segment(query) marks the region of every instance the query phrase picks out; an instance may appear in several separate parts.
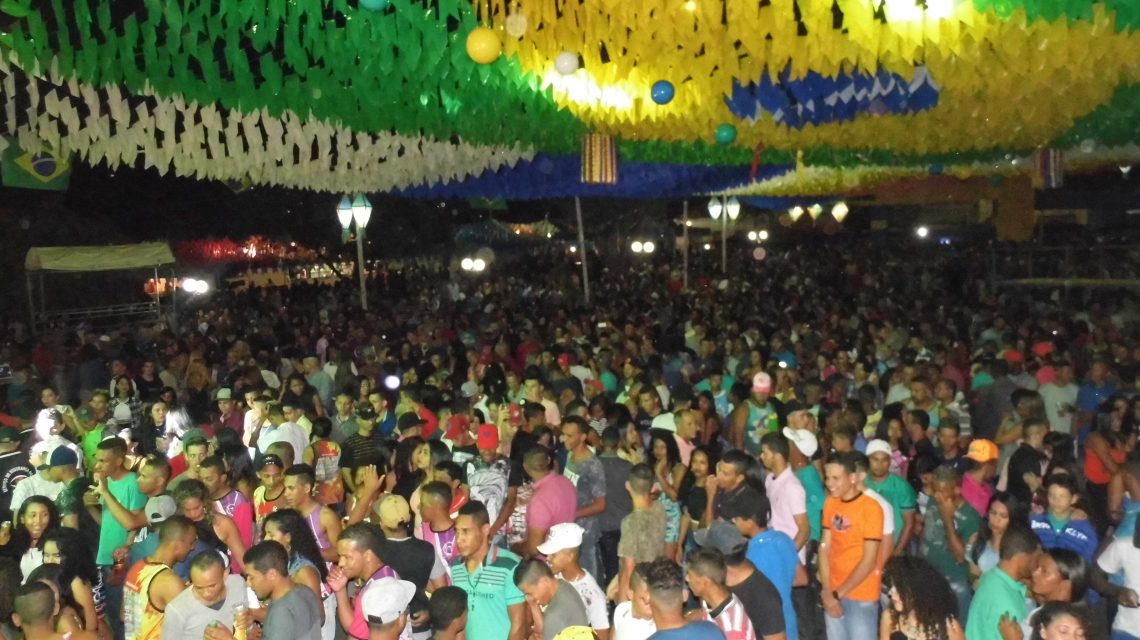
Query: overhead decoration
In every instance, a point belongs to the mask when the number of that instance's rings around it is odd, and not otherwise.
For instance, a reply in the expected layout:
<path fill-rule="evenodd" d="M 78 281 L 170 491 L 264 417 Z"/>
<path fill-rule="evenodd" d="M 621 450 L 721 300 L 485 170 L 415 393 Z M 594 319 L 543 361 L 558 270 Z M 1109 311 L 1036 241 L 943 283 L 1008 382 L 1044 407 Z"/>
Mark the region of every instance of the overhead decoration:
<path fill-rule="evenodd" d="M 489 64 L 498 59 L 502 51 L 502 43 L 493 29 L 486 27 L 477 27 L 468 34 L 466 41 L 466 50 L 472 60 L 480 64 Z"/>
<path fill-rule="evenodd" d="M 665 105 L 672 101 L 675 94 L 675 90 L 673 84 L 667 80 L 659 80 L 652 85 L 651 91 L 651 95 L 654 102 L 660 105 Z"/>
<path fill-rule="evenodd" d="M 618 178 L 617 159 L 617 151 L 614 139 L 610 136 L 604 134 L 590 133 L 583 138 L 582 149 L 581 178 L 583 183 L 590 184 L 615 184 Z"/>
<path fill-rule="evenodd" d="M 313 189 L 337 193 L 389 191 L 424 194 L 481 190 L 494 183 L 515 194 L 571 189 L 565 184 L 514 184 L 534 177 L 536 157 L 571 170 L 578 194 L 649 193 L 662 182 L 690 195 L 704 189 L 775 190 L 851 188 L 905 171 L 928 175 L 937 164 L 949 175 L 1030 175 L 1034 164 L 1008 165 L 1007 157 L 1027 158 L 1038 148 L 1062 149 L 1067 170 L 1139 163 L 1140 135 L 1140 3 L 1123 0 L 697 0 L 592 0 L 581 2 L 533 0 L 135 0 L 4 0 L 0 5 L 0 132 L 43 163 L 47 150 L 78 162 L 137 167 L 201 179 Z M 599 186 L 580 181 L 581 139 L 589 132 L 611 136 L 615 155 L 640 168 Z M 765 181 L 795 165 L 802 148 L 805 168 L 775 187 Z M 753 182 L 747 171 L 762 142 L 764 164 Z M 653 89 L 660 82 L 672 82 L 672 95 Z M 708 177 L 740 175 L 735 185 Z"/>
<path fill-rule="evenodd" d="M 36 148 L 31 151 L 25 150 L 17 141 L 0 138 L 0 186 L 56 191 L 67 189 L 70 179 L 71 167 L 69 158 L 65 155 L 42 148 Z"/>
<path fill-rule="evenodd" d="M 578 54 L 567 51 L 562 51 L 555 59 L 555 67 L 558 72 L 563 75 L 570 75 L 577 71 L 579 67 Z"/>

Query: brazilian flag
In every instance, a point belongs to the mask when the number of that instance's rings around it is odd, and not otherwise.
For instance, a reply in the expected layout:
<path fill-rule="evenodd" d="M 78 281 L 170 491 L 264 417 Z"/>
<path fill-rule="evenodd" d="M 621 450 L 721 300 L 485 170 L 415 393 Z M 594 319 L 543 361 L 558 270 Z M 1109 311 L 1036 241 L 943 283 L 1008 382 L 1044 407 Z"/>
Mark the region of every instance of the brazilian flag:
<path fill-rule="evenodd" d="M 0 157 L 0 184 L 7 187 L 60 191 L 68 189 L 71 172 L 71 166 L 68 158 L 60 154 L 45 150 L 34 154 L 25 151 L 12 139 L 7 139 L 8 144 Z"/>

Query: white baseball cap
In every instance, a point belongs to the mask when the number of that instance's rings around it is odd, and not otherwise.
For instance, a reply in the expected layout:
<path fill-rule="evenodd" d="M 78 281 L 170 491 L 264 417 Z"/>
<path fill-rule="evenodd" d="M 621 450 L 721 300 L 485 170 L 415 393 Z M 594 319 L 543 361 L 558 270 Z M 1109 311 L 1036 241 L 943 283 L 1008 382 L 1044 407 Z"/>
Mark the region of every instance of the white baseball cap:
<path fill-rule="evenodd" d="M 583 541 L 584 529 L 575 523 L 563 523 L 551 527 L 544 542 L 537 547 L 537 551 L 542 554 L 548 556 L 559 551 L 581 547 Z"/>
<path fill-rule="evenodd" d="M 658 429 L 676 433 L 676 420 L 674 414 L 670 412 L 664 412 L 654 418 L 651 424 L 651 429 Z"/>
<path fill-rule="evenodd" d="M 879 453 L 883 453 L 889 456 L 892 452 L 890 445 L 885 440 L 879 439 L 874 439 L 867 443 L 865 453 L 869 458 L 872 454 Z"/>
<path fill-rule="evenodd" d="M 789 427 L 785 427 L 782 431 L 783 435 L 792 442 L 801 453 L 810 458 L 817 452 L 819 447 L 817 438 L 814 433 L 805 429 L 796 429 Z"/>
<path fill-rule="evenodd" d="M 407 612 L 410 603 L 416 591 L 415 585 L 410 582 L 390 577 L 386 577 L 371 582 L 362 595 L 362 612 L 369 622 L 377 624 L 386 624 L 396 621 L 399 617 Z"/>

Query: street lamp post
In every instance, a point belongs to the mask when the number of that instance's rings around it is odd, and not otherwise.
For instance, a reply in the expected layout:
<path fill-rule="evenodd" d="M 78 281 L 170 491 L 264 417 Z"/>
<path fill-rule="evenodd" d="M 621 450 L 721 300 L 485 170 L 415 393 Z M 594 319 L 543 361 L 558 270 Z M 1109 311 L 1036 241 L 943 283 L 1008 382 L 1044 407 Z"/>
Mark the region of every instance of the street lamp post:
<path fill-rule="evenodd" d="M 721 219 L 722 223 L 722 273 L 727 275 L 727 230 L 730 218 L 733 222 L 738 218 L 740 211 L 740 203 L 736 197 L 714 197 L 709 200 L 708 209 L 710 216 L 715 220 Z"/>
<path fill-rule="evenodd" d="M 351 201 L 348 195 L 343 196 L 337 208 L 338 220 L 341 224 L 345 239 L 351 226 L 355 223 L 356 231 L 357 259 L 357 269 L 359 282 L 361 305 L 363 310 L 368 311 L 363 242 L 364 231 L 370 221 L 372 206 L 367 197 L 358 193 Z"/>

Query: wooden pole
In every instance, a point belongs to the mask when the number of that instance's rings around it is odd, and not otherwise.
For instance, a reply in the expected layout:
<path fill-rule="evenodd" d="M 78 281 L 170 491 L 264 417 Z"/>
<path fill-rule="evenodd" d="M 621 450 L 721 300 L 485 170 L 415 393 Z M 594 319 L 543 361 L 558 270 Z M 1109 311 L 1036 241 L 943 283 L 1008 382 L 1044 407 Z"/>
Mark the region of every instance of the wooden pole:
<path fill-rule="evenodd" d="M 590 302 L 590 296 L 589 279 L 587 261 L 587 253 L 584 236 L 584 232 L 581 203 L 579 197 L 575 197 L 575 204 L 578 228 L 579 251 L 582 269 L 582 276 L 584 299 L 588 306 Z"/>

